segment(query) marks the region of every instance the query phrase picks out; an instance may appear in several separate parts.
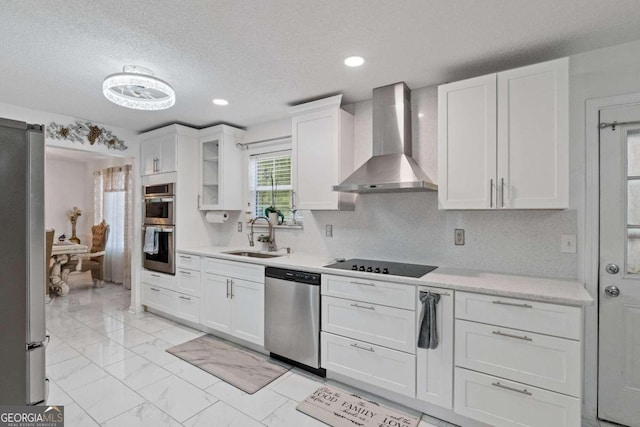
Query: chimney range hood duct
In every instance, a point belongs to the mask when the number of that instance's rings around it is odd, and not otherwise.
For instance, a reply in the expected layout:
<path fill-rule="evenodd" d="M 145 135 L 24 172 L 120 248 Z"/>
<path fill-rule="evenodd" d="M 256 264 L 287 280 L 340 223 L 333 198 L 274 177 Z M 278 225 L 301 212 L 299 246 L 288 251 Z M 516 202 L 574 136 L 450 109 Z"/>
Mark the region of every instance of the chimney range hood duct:
<path fill-rule="evenodd" d="M 429 191 L 437 191 L 437 185 L 430 181 L 426 175 L 411 156 L 412 149 L 411 126 L 411 109 L 410 90 L 403 81 L 395 84 L 373 89 L 373 107 L 372 122 L 373 156 L 339 185 L 333 186 L 334 191 L 355 193 Z"/>

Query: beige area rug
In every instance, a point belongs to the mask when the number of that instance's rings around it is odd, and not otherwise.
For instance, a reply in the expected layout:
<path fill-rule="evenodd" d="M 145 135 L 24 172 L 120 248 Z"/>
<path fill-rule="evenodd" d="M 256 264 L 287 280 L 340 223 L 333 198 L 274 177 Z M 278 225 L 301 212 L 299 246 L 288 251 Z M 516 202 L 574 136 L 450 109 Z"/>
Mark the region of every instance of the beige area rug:
<path fill-rule="evenodd" d="M 298 410 L 331 426 L 338 427 L 352 427 L 356 426 L 371 427 L 416 427 L 419 423 L 419 418 L 407 415 L 374 402 L 362 398 L 356 395 L 333 387 L 323 386 L 318 389 L 297 406 Z"/>
<path fill-rule="evenodd" d="M 240 348 L 230 343 L 210 335 L 206 335 L 167 349 L 166 351 L 195 366 L 221 379 L 247 393 L 252 394 L 287 372 L 290 368 L 261 354 Z"/>

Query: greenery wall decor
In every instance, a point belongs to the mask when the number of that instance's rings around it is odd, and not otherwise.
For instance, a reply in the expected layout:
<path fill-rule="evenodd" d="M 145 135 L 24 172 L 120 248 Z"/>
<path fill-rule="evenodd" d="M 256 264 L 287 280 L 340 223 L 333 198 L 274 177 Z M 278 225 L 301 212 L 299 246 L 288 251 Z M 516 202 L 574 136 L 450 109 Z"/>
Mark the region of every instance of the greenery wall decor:
<path fill-rule="evenodd" d="M 99 144 L 104 145 L 109 149 L 123 151 L 128 148 L 124 143 L 124 141 L 115 136 L 112 132 L 104 128 L 89 122 L 76 121 L 74 124 L 62 125 L 52 122 L 46 128 L 46 133 L 47 137 L 59 140 L 66 140 L 79 143 L 84 144 L 86 139 L 90 145 Z"/>

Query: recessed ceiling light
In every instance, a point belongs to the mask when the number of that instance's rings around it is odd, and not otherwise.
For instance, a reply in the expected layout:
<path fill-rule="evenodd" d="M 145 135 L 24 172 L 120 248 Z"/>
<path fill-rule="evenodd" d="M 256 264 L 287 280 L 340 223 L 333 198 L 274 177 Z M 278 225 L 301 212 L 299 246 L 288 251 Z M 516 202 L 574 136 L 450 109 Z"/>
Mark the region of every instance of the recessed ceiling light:
<path fill-rule="evenodd" d="M 229 104 L 229 101 L 228 101 L 224 99 L 214 99 L 212 100 L 213 104 L 221 106 L 225 106 Z"/>
<path fill-rule="evenodd" d="M 169 84 L 154 76 L 152 71 L 147 68 L 137 66 L 129 65 L 123 67 L 123 72 L 110 75 L 103 81 L 103 94 L 109 100 L 123 107 L 141 110 L 160 110 L 169 108 L 175 104 L 175 92 Z"/>
<path fill-rule="evenodd" d="M 351 67 L 357 67 L 363 65 L 365 61 L 363 57 L 357 56 L 352 56 L 345 59 L 344 62 L 345 65 Z"/>

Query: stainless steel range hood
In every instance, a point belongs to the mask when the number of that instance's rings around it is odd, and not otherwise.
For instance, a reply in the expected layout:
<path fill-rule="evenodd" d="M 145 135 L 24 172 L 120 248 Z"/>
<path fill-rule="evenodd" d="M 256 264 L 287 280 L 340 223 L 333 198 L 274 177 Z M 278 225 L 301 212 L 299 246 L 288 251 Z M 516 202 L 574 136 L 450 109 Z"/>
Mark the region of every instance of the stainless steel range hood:
<path fill-rule="evenodd" d="M 433 183 L 421 169 L 411 156 L 412 149 L 411 126 L 411 109 L 410 90 L 403 81 L 395 84 L 373 89 L 373 112 L 372 116 L 373 124 L 373 156 L 339 185 L 333 186 L 333 191 L 357 193 L 388 192 L 428 191 L 437 191 L 437 185 Z"/>

